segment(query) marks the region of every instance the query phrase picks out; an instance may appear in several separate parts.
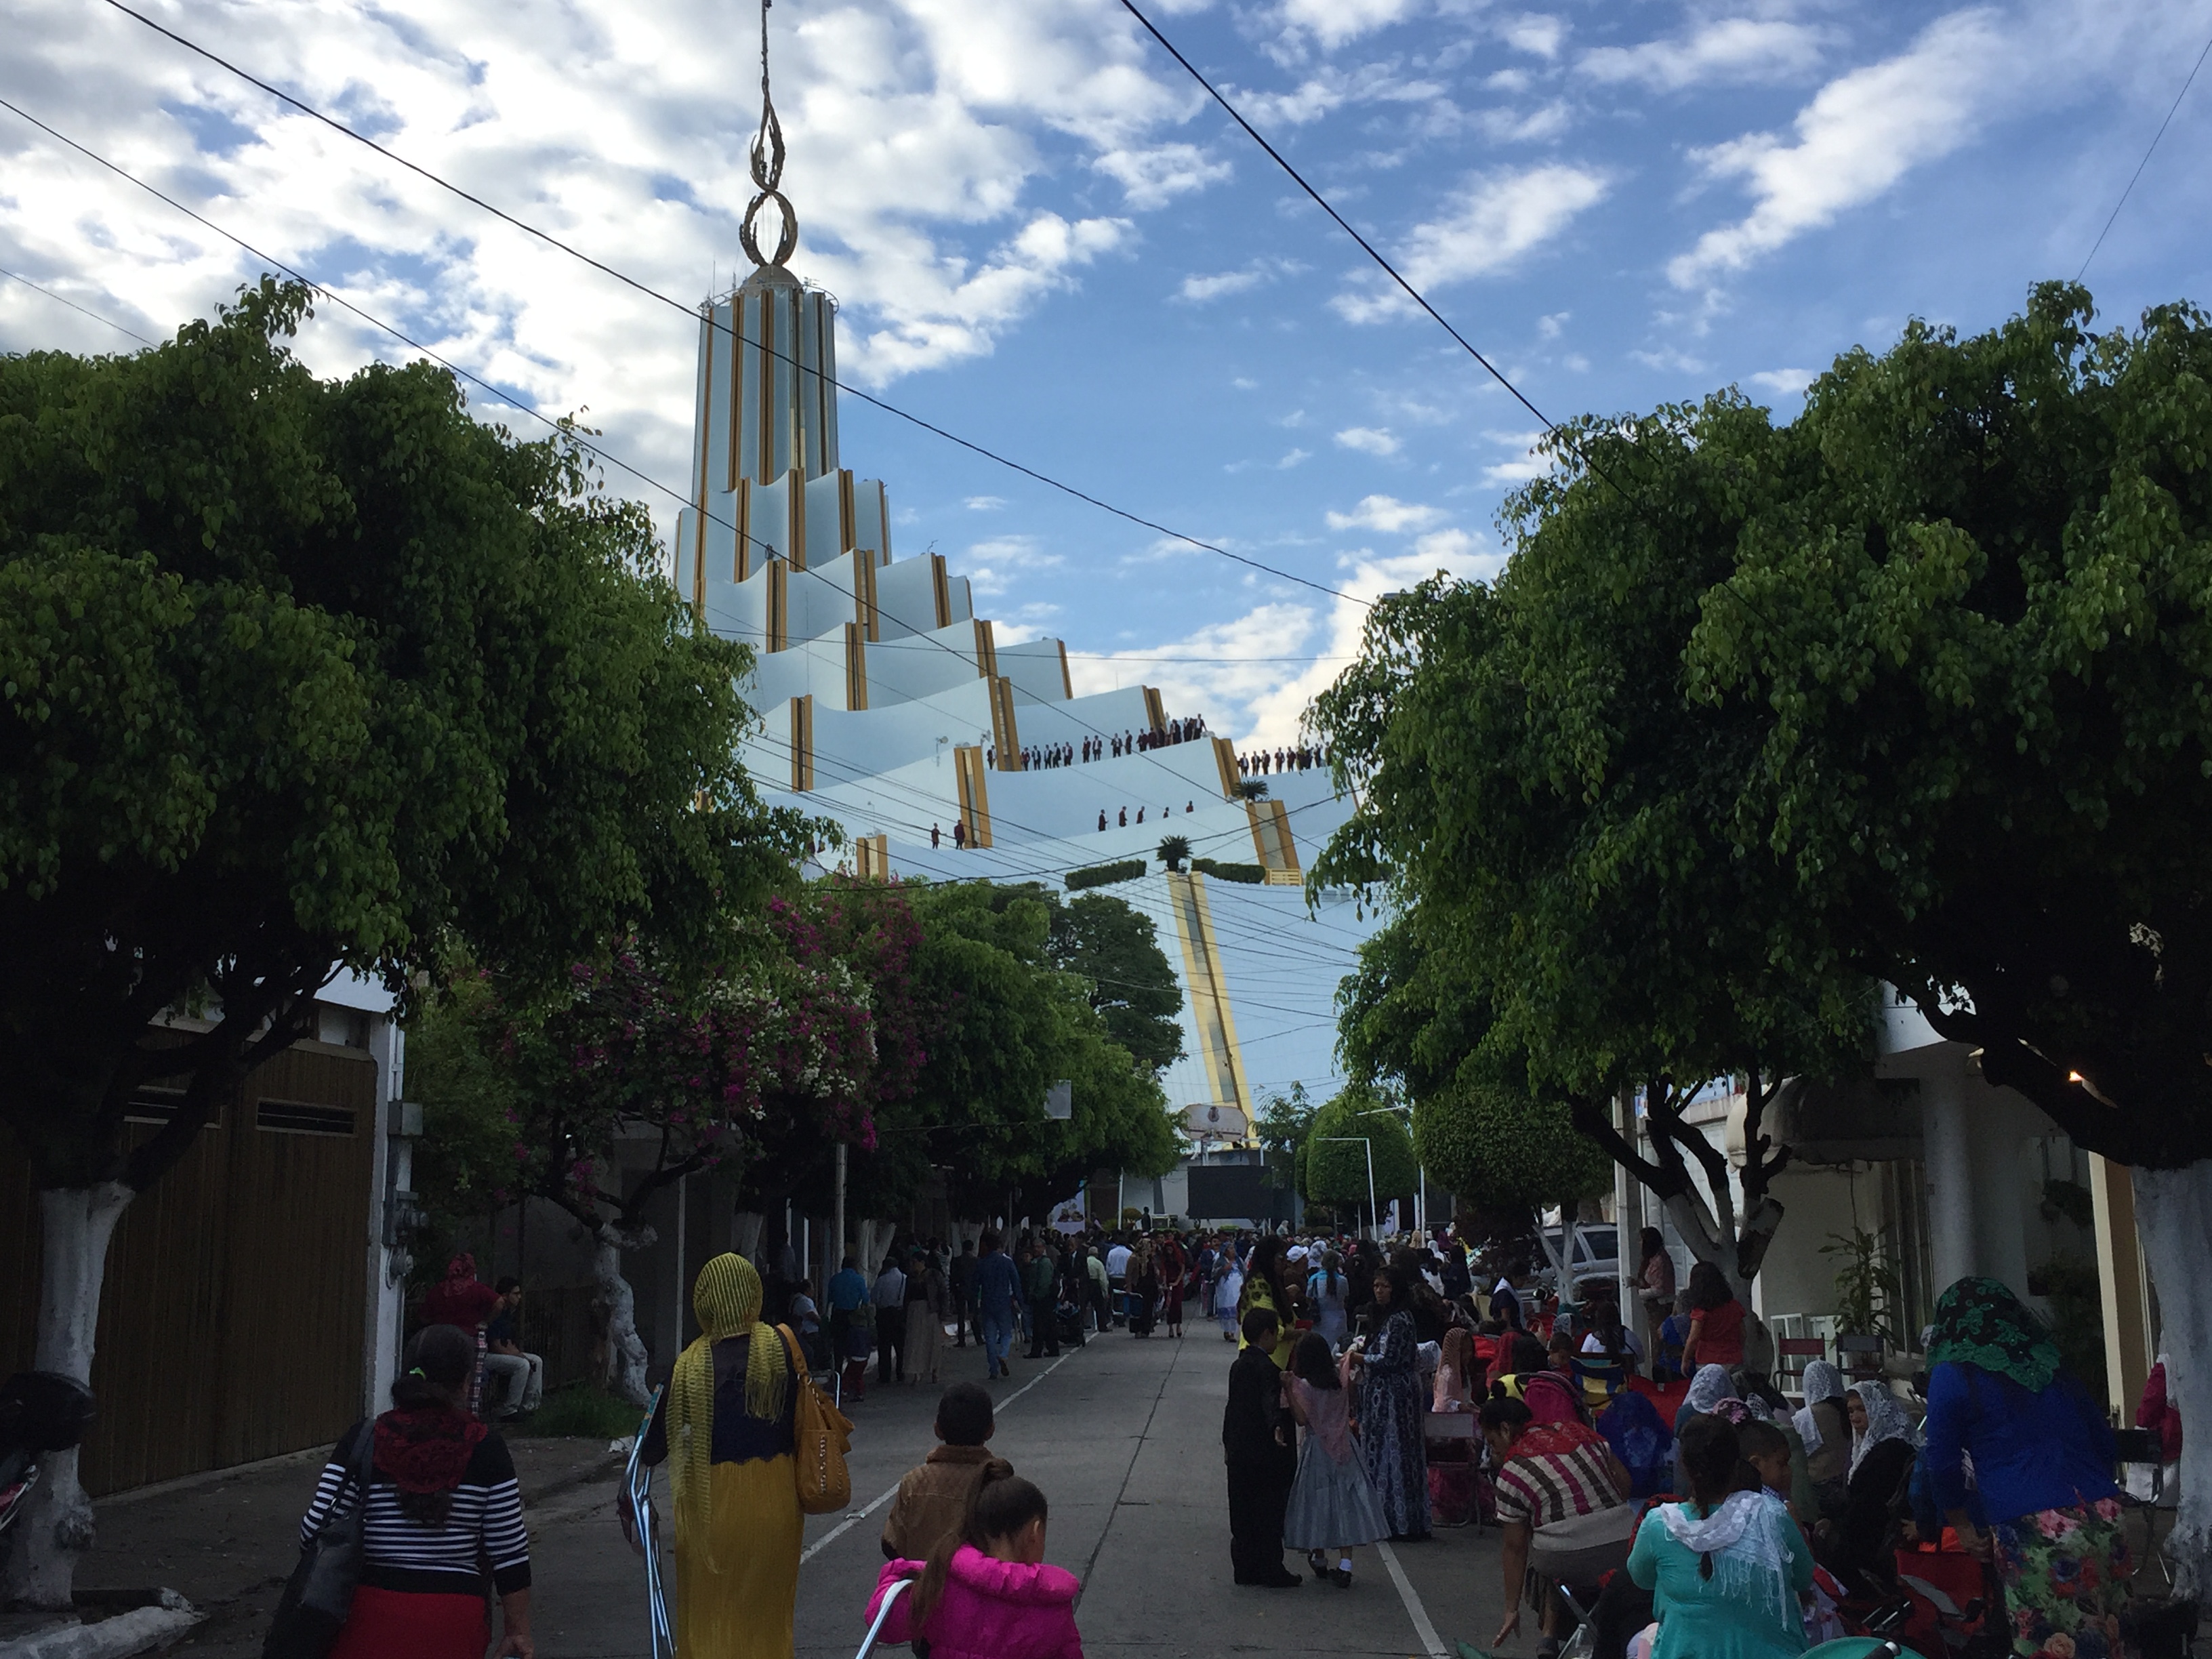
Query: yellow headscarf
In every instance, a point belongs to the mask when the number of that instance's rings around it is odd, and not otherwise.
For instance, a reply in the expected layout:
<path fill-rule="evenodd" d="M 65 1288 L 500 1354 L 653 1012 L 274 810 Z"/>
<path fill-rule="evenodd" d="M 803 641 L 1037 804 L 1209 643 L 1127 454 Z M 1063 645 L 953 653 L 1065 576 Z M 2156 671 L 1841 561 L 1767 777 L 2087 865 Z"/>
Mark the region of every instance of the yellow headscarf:
<path fill-rule="evenodd" d="M 714 1344 L 730 1337 L 750 1335 L 744 1406 L 747 1414 L 774 1421 L 781 1416 L 788 1393 L 789 1364 L 780 1333 L 759 1321 L 763 1292 L 757 1270 L 742 1256 L 726 1252 L 707 1261 L 694 1283 L 694 1311 L 702 1334 L 686 1347 L 673 1367 L 669 1395 L 667 1425 L 674 1503 L 678 1524 L 696 1528 L 699 1539 L 710 1538 L 711 1514 L 710 1491 L 714 1381 Z"/>

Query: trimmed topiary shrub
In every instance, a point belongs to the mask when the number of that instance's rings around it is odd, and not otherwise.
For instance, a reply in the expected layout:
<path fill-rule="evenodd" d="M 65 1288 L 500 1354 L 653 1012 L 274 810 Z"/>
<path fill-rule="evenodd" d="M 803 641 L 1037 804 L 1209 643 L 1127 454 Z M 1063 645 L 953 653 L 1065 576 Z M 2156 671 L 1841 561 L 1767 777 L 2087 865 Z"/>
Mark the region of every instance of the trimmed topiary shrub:
<path fill-rule="evenodd" d="M 1254 884 L 1264 884 L 1267 878 L 1266 868 L 1259 864 L 1243 863 L 1224 863 L 1204 858 L 1193 858 L 1190 862 L 1193 869 L 1224 880 Z"/>
<path fill-rule="evenodd" d="M 1142 858 L 1122 860 L 1072 871 L 1064 877 L 1065 886 L 1070 890 L 1078 890 L 1135 878 L 1145 874 L 1150 866 Z"/>

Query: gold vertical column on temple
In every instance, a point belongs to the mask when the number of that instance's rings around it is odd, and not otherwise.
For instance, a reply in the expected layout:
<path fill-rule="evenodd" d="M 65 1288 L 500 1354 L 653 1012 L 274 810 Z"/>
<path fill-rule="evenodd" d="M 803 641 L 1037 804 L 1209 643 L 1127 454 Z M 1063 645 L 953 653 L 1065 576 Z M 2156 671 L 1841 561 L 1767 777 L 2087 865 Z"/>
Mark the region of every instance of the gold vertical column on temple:
<path fill-rule="evenodd" d="M 748 149 L 753 192 L 742 217 L 738 240 L 755 268 L 740 285 L 702 304 L 693 499 L 678 532 L 679 583 L 703 614 L 716 604 L 720 584 L 743 585 L 773 563 L 794 570 L 821 568 L 851 554 L 872 577 L 890 558 L 887 505 L 880 482 L 854 479 L 839 466 L 834 296 L 802 281 L 787 268 L 799 237 L 796 211 L 781 187 L 787 151 L 769 77 L 766 5 L 763 6 L 762 114 Z M 788 635 L 747 614 L 736 624 L 761 650 L 780 650 Z"/>

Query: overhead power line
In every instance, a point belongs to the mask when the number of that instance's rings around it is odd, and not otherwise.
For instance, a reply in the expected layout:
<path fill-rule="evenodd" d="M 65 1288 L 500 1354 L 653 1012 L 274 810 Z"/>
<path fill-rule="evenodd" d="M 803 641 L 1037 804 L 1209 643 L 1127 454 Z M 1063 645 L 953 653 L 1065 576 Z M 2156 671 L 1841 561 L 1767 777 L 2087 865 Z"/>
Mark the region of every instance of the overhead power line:
<path fill-rule="evenodd" d="M 1158 28 L 1132 0 L 1120 0 L 1124 8 L 1291 180 L 1425 313 L 1545 428 L 1545 431 L 1656 531 L 1660 523 L 1641 499 L 1621 485 L 1572 434 L 1551 419 L 1471 342 L 1275 148 Z M 1719 584 L 1754 618 L 1771 628 L 1773 622 L 1744 596 L 1731 579 L 1723 577 Z"/>
<path fill-rule="evenodd" d="M 50 299 L 95 321 L 100 322 L 150 349 L 155 343 L 118 323 L 13 270 L 0 268 L 0 276 L 10 278 Z"/>
<path fill-rule="evenodd" d="M 2205 62 L 2208 56 L 2212 56 L 2212 37 L 2208 40 L 2142 158 L 2076 274 L 2076 283 L 2081 280 L 2112 227 Z"/>
<path fill-rule="evenodd" d="M 256 246 L 2 97 L 0 106 L 88 160 L 270 266 L 298 280 L 342 308 L 503 403 L 560 434 L 599 459 L 684 505 L 692 505 L 681 491 L 533 407 L 519 396 L 441 356 L 430 347 Z M 1131 757 L 1168 774 L 1181 790 L 1192 782 L 1166 766 L 1157 751 L 1139 751 Z M 774 555 L 774 546 L 710 511 L 705 516 Z M 803 568 L 799 571 L 848 599 L 855 596 L 822 572 Z M 955 647 L 927 633 L 911 636 L 927 646 L 968 661 Z M 1070 713 L 1066 717 L 1103 741 L 1115 735 Z M 1030 826 L 1012 826 L 1029 829 L 1041 836 L 1048 833 Z"/>
<path fill-rule="evenodd" d="M 575 259 L 645 296 L 698 319 L 697 309 L 471 192 L 118 0 L 105 0 L 112 8 L 314 120 L 527 235 Z M 1247 556 L 1140 516 L 825 374 L 820 378 L 842 392 L 965 450 L 1141 528 L 1306 588 L 1371 609 L 1373 602 Z M 769 354 L 800 368 L 797 359 L 770 346 Z M 709 325 L 735 338 L 734 331 L 710 320 Z"/>
<path fill-rule="evenodd" d="M 1358 232 L 1183 54 L 1131 0 L 1121 0 L 1126 9 L 1255 143 L 1381 268 L 1393 282 L 1553 435 L 1560 435 L 1560 428 L 1425 297 L 1372 243 Z"/>

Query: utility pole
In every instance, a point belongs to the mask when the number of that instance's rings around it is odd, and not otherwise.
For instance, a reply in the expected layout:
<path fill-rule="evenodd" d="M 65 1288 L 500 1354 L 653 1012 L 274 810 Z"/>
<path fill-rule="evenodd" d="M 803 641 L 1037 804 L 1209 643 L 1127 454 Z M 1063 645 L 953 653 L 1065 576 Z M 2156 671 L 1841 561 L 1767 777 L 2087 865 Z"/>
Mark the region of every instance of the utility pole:
<path fill-rule="evenodd" d="M 825 1273 L 833 1273 L 842 1269 L 846 1246 L 848 1144 L 841 1139 L 836 1144 L 833 1243 L 825 1260 Z"/>

